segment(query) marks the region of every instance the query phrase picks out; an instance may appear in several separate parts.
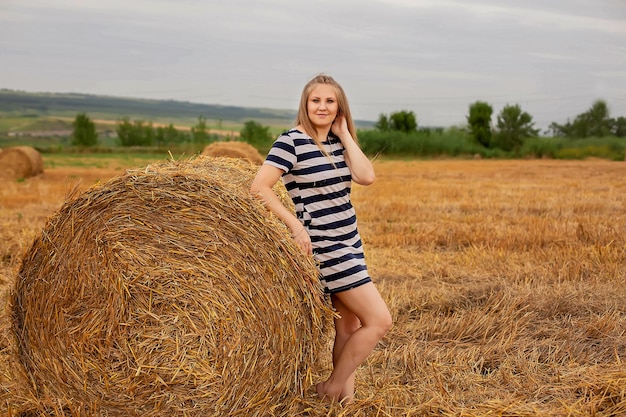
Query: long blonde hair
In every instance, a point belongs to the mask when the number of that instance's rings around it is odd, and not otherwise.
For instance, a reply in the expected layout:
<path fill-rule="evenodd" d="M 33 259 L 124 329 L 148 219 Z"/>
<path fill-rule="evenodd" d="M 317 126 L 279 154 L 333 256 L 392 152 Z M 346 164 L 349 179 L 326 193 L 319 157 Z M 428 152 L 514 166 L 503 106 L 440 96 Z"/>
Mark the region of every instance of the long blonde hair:
<path fill-rule="evenodd" d="M 349 131 L 355 141 L 357 141 L 357 132 L 351 114 L 350 109 L 346 95 L 342 87 L 330 76 L 323 74 L 319 74 L 312 79 L 304 86 L 301 97 L 298 112 L 296 119 L 295 124 L 303 127 L 305 131 L 315 142 L 321 149 L 321 143 L 327 138 L 318 138 L 316 130 L 308 117 L 307 105 L 309 96 L 316 85 L 321 84 L 327 84 L 332 86 L 335 90 L 338 106 L 338 112 L 345 117 Z"/>

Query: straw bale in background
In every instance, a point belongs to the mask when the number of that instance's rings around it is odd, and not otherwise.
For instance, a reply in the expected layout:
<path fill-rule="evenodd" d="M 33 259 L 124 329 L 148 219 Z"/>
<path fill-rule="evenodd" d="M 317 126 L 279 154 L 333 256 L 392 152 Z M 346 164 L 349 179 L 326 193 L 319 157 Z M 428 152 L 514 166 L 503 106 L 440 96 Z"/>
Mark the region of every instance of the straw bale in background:
<path fill-rule="evenodd" d="M 40 397 L 93 415 L 126 416 L 289 416 L 310 382 L 308 378 L 318 362 L 317 351 L 325 336 L 325 320 L 330 312 L 323 298 L 315 263 L 293 244 L 287 229 L 247 191 L 257 168 L 246 161 L 229 158 L 198 158 L 192 161 L 173 161 L 137 169 L 88 190 L 64 204 L 58 213 L 52 216 L 23 259 L 12 297 L 13 326 L 21 361 Z"/>
<path fill-rule="evenodd" d="M 35 176 L 43 172 L 44 164 L 40 153 L 34 148 L 27 146 L 17 146 L 15 147 L 5 148 L 0 154 L 0 177 L 16 179 Z"/>
<path fill-rule="evenodd" d="M 255 147 L 246 142 L 238 141 L 223 141 L 219 142 L 215 142 L 205 147 L 201 155 L 219 157 L 244 158 L 250 160 L 253 164 L 261 165 L 265 160 Z"/>

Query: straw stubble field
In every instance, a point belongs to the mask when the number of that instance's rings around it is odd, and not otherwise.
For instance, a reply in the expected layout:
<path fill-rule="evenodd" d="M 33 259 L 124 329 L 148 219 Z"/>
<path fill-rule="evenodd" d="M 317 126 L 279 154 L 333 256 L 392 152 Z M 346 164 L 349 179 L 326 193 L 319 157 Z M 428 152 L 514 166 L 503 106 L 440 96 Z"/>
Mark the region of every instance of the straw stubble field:
<path fill-rule="evenodd" d="M 303 416 L 408 416 L 431 415 L 468 416 L 614 416 L 626 414 L 626 266 L 626 166 L 623 162 L 593 161 L 480 161 L 443 160 L 437 161 L 376 161 L 378 179 L 372 187 L 355 187 L 353 193 L 370 272 L 394 315 L 394 327 L 358 372 L 357 402 L 342 408 L 318 404 L 313 395 L 304 401 Z M 0 284 L 3 304 L 15 278 L 23 254 L 50 215 L 59 210 L 70 188 L 83 188 L 121 173 L 121 167 L 103 168 L 49 168 L 41 175 L 24 181 L 6 183 L 0 191 Z M 0 322 L 0 414 L 17 415 L 33 401 L 23 380 L 17 378 L 6 312 Z M 320 378 L 329 372 L 329 356 L 317 373 Z"/>

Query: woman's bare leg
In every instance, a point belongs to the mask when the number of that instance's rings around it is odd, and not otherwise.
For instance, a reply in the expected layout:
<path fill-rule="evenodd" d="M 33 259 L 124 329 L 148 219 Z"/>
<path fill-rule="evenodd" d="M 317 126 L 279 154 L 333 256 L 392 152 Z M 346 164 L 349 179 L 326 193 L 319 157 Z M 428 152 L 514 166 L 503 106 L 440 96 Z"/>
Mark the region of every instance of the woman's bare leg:
<path fill-rule="evenodd" d="M 361 327 L 361 323 L 358 317 L 351 312 L 337 297 L 331 296 L 334 308 L 340 317 L 335 319 L 335 329 L 336 333 L 333 348 L 333 366 L 336 366 L 344 346 L 351 335 Z M 354 398 L 355 384 L 355 379 L 356 371 L 351 374 L 342 390 L 340 401 L 350 402 Z"/>
<path fill-rule="evenodd" d="M 342 393 L 347 387 L 348 382 L 358 367 L 364 362 L 367 357 L 392 326 L 392 318 L 386 305 L 373 283 L 369 283 L 334 295 L 344 307 L 359 319 L 361 323 L 361 327 L 350 335 L 345 342 L 335 362 L 334 368 L 328 380 L 317 385 L 318 396 L 337 402 L 342 399 Z"/>

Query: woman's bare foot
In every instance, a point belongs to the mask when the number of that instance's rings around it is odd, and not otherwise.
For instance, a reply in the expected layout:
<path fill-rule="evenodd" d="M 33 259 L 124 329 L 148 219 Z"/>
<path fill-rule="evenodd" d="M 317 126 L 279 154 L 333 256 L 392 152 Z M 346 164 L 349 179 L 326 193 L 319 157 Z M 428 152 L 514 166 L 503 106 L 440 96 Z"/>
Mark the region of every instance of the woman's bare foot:
<path fill-rule="evenodd" d="M 342 395 L 341 399 L 340 400 L 340 404 L 345 405 L 343 406 L 351 404 L 354 400 L 354 394 L 352 395 Z"/>
<path fill-rule="evenodd" d="M 325 383 L 321 382 L 316 385 L 316 387 L 317 393 L 319 398 L 322 400 L 327 400 L 327 397 L 324 390 L 324 384 Z"/>
<path fill-rule="evenodd" d="M 333 392 L 328 389 L 328 381 L 324 382 L 321 382 L 316 385 L 316 388 L 318 396 L 321 400 L 329 402 L 339 402 L 342 400 L 340 391 L 336 392 Z"/>

